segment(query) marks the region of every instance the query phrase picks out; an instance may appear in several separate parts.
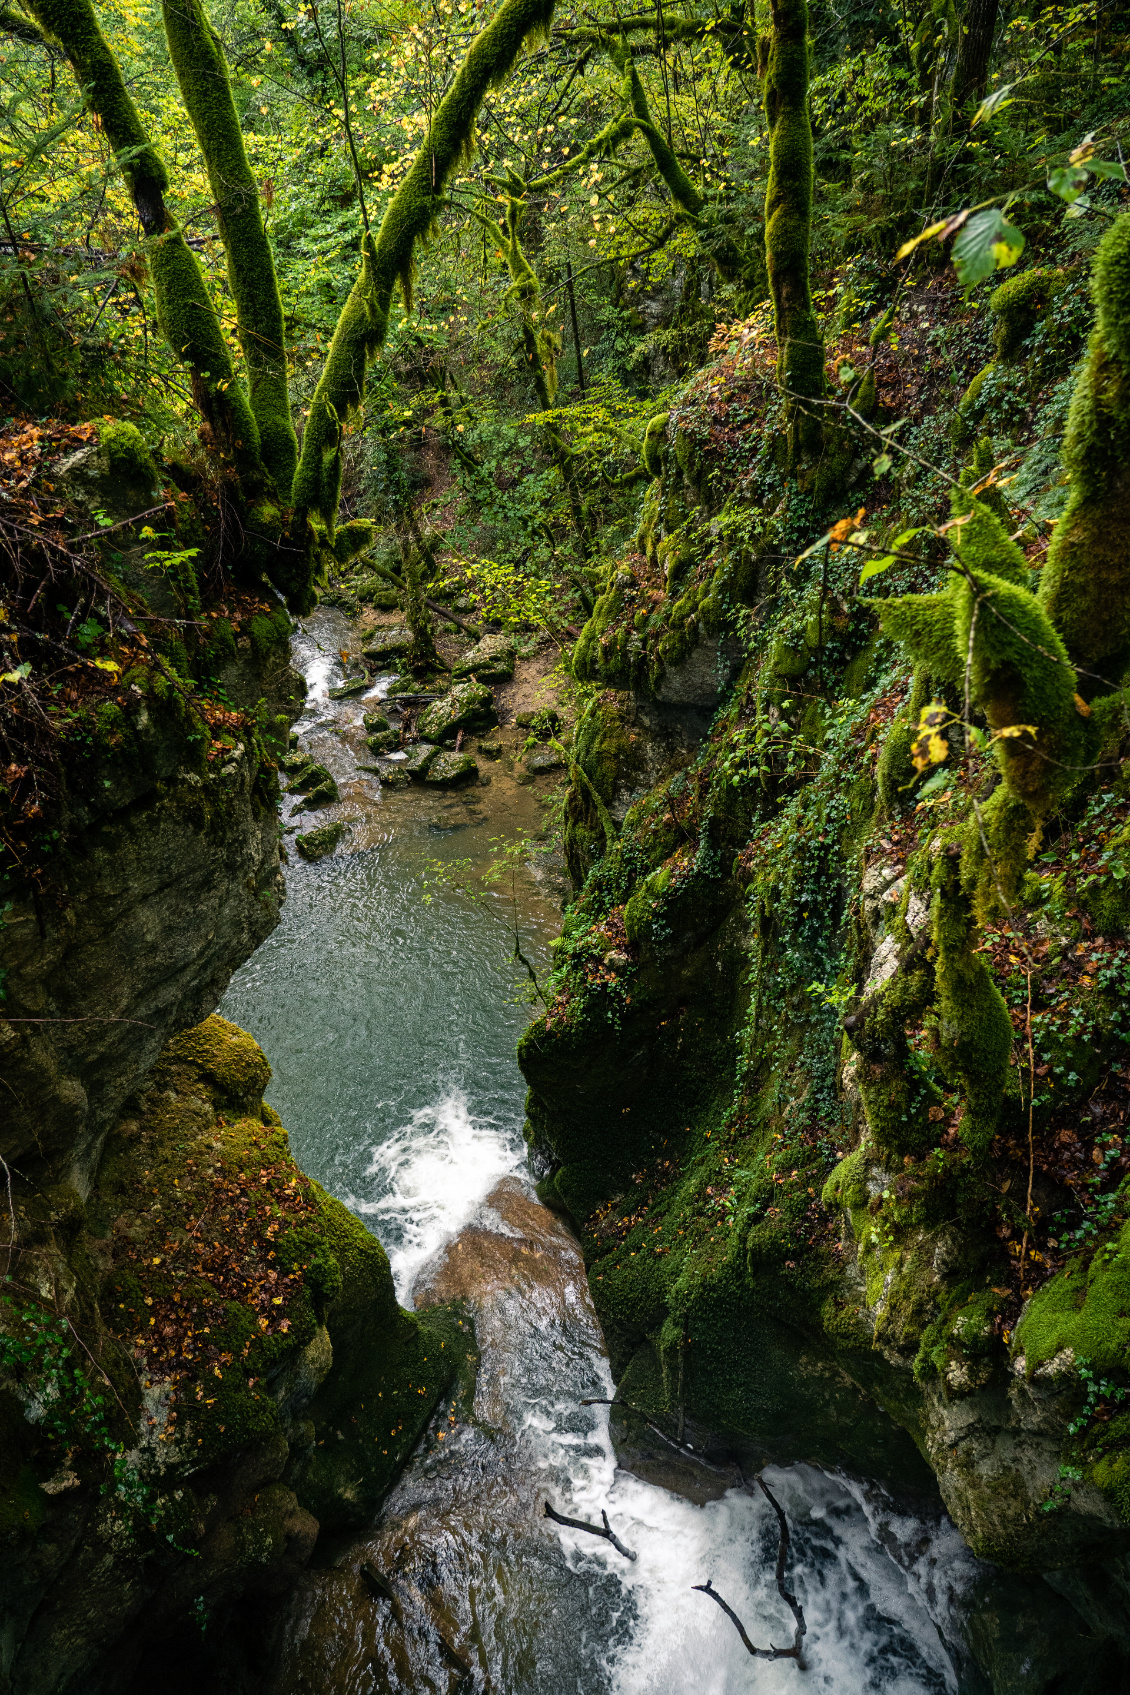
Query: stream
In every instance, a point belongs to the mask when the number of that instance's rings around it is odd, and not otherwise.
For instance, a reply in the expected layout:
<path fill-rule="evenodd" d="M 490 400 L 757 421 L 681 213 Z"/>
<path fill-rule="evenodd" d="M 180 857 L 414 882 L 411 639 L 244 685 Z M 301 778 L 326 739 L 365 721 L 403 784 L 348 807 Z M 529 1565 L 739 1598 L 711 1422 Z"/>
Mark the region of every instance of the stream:
<path fill-rule="evenodd" d="M 474 1308 L 481 1359 L 470 1418 L 454 1418 L 445 1403 L 370 1534 L 304 1577 L 278 1631 L 274 1685 L 280 1695 L 412 1695 L 425 1691 L 493 1691 L 495 1695 L 765 1695 L 802 1687 L 852 1695 L 959 1695 L 963 1685 L 949 1648 L 954 1612 L 977 1567 L 948 1520 L 903 1517 L 879 1491 L 805 1465 L 768 1469 L 765 1478 L 788 1515 L 792 1537 L 789 1578 L 807 1618 L 806 1674 L 791 1661 L 753 1661 L 719 1608 L 692 1587 L 710 1578 L 760 1646 L 789 1644 L 793 1622 L 775 1587 L 778 1524 L 765 1498 L 719 1484 L 700 1505 L 617 1468 L 606 1407 L 579 1404 L 614 1389 L 577 1242 L 561 1221 L 538 1204 L 524 1164 L 523 1085 L 513 1050 L 528 1015 L 511 960 L 516 922 L 525 953 L 541 973 L 559 922 L 559 904 L 529 875 L 482 889 L 492 838 L 542 829 L 540 798 L 483 760 L 491 785 L 449 794 L 384 786 L 368 771 L 360 721 L 372 700 L 328 700 L 352 636 L 341 614 L 319 608 L 295 639 L 294 658 L 310 688 L 299 740 L 338 777 L 341 804 L 300 820 L 304 829 L 333 817 L 352 821 L 335 855 L 310 865 L 291 852 L 281 925 L 233 979 L 220 1011 L 255 1035 L 275 1068 L 267 1096 L 288 1128 L 297 1162 L 356 1212 L 386 1246 L 402 1304 L 464 1299 Z M 636 1559 L 630 1562 L 603 1540 L 554 1525 L 540 1515 L 547 1499 L 561 1513 L 599 1523 L 602 1511 Z M 401 1600 L 395 1612 L 361 1581 L 362 1559 L 387 1574 Z"/>

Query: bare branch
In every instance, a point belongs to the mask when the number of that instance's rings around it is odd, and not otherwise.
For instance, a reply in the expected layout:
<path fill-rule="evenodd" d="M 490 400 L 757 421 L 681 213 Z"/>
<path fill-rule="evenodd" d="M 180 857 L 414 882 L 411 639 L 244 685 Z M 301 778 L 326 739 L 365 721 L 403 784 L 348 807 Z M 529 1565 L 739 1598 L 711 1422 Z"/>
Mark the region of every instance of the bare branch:
<path fill-rule="evenodd" d="M 785 1586 L 784 1578 L 790 1543 L 787 1520 L 783 1510 L 769 1489 L 763 1478 L 759 1475 L 756 1481 L 777 1516 L 780 1532 L 776 1570 L 776 1583 L 779 1594 L 789 1607 L 795 1619 L 793 1645 L 789 1648 L 758 1648 L 751 1640 L 739 1616 L 713 1587 L 710 1578 L 705 1584 L 693 1586 L 695 1590 L 706 1594 L 719 1605 L 735 1626 L 745 1647 L 752 1657 L 774 1660 L 790 1658 L 795 1660 L 799 1669 L 806 1669 L 802 1649 L 802 1640 L 807 1631 L 802 1609 L 794 1596 Z M 749 1484 L 743 1475 L 742 1482 L 749 1488 Z"/>
<path fill-rule="evenodd" d="M 602 1512 L 603 1528 L 590 1523 L 557 1513 L 547 1501 L 544 1505 L 544 1516 L 560 1525 L 589 1533 L 608 1541 L 626 1558 L 634 1562 L 637 1558 L 637 1554 L 622 1543 L 611 1529 L 606 1512 Z"/>

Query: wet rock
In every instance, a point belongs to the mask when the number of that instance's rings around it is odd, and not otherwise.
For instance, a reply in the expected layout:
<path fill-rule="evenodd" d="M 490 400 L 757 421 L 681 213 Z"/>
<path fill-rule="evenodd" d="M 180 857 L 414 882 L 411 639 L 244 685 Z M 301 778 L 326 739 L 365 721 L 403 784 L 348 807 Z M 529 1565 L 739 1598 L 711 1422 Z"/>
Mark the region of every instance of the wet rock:
<path fill-rule="evenodd" d="M 380 767 L 380 779 L 382 786 L 394 788 L 407 787 L 411 780 L 409 774 L 403 765 Z"/>
<path fill-rule="evenodd" d="M 460 730 L 469 731 L 488 729 L 497 723 L 491 691 L 485 685 L 469 680 L 456 685 L 446 694 L 425 709 L 418 720 L 418 730 L 423 739 L 437 742 L 453 740 Z"/>
<path fill-rule="evenodd" d="M 405 627 L 393 627 L 386 629 L 378 630 L 371 633 L 362 652 L 362 657 L 375 663 L 384 663 L 407 654 L 411 651 L 414 639 L 410 630 Z"/>
<path fill-rule="evenodd" d="M 288 786 L 287 793 L 305 795 L 312 804 L 326 804 L 326 801 L 313 802 L 314 794 L 324 789 L 333 790 L 330 799 L 335 800 L 339 798 L 336 783 L 330 772 L 324 765 L 312 761 L 306 763 L 294 781 Z"/>
<path fill-rule="evenodd" d="M 473 676 L 480 681 L 504 681 L 512 677 L 515 663 L 515 644 L 510 638 L 503 635 L 489 635 L 482 638 L 470 651 L 457 661 L 452 672 L 458 678 Z"/>
<path fill-rule="evenodd" d="M 435 743 L 420 741 L 408 747 L 407 756 L 402 768 L 410 777 L 423 777 L 432 761 L 440 750 Z"/>
<path fill-rule="evenodd" d="M 328 689 L 328 698 L 334 700 L 349 698 L 362 692 L 371 686 L 371 679 L 367 674 L 360 677 L 349 679 L 342 685 Z"/>
<path fill-rule="evenodd" d="M 485 757 L 495 760 L 501 759 L 503 751 L 503 746 L 500 740 L 487 740 L 478 742 L 478 752 Z"/>
<path fill-rule="evenodd" d="M 536 775 L 563 768 L 567 761 L 557 749 L 550 747 L 540 747 L 531 751 L 525 762 L 527 771 Z"/>
<path fill-rule="evenodd" d="M 333 852 L 344 832 L 344 823 L 335 820 L 309 832 L 296 834 L 295 845 L 300 855 L 308 861 L 317 861 Z"/>
<path fill-rule="evenodd" d="M 363 714 L 362 723 L 365 730 L 368 734 L 389 730 L 392 726 L 388 717 L 379 711 L 373 711 Z"/>
<path fill-rule="evenodd" d="M 473 756 L 468 753 L 440 752 L 430 764 L 425 779 L 428 783 L 448 787 L 452 787 L 477 778 L 478 768 Z"/>
<path fill-rule="evenodd" d="M 295 750 L 284 755 L 279 761 L 280 767 L 289 775 L 296 778 L 309 767 L 313 764 L 309 754 Z"/>
<path fill-rule="evenodd" d="M 399 730 L 387 729 L 371 734 L 367 739 L 367 745 L 374 754 L 386 754 L 400 747 L 401 735 Z"/>

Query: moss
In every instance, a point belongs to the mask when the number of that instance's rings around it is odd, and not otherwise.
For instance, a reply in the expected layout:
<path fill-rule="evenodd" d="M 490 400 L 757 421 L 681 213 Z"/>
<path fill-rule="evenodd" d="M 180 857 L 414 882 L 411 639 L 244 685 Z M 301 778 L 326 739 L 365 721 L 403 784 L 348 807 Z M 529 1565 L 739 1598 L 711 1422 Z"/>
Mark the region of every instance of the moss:
<path fill-rule="evenodd" d="M 143 485 L 148 489 L 154 489 L 160 480 L 156 466 L 136 425 L 129 422 L 107 419 L 98 424 L 99 441 L 108 463 L 111 474 L 123 482 Z"/>
<path fill-rule="evenodd" d="M 1054 269 L 1036 268 L 1012 277 L 998 287 L 990 296 L 989 307 L 995 319 L 993 338 L 997 359 L 1007 364 L 1016 360 L 1025 342 L 1064 283 L 1063 273 Z"/>
<path fill-rule="evenodd" d="M 933 892 L 932 931 L 937 957 L 935 967 L 939 1029 L 938 1061 L 943 1070 L 963 1082 L 967 1107 L 961 1125 L 962 1139 L 977 1157 L 985 1156 L 999 1120 L 1012 1046 L 1012 1028 L 1007 1007 L 982 954 L 975 951 L 981 936 L 968 897 L 961 884 L 955 844 L 937 854 L 931 874 Z"/>
<path fill-rule="evenodd" d="M 958 683 L 963 674 L 962 657 L 956 643 L 957 606 L 955 588 L 951 585 L 947 590 L 934 594 L 910 595 L 866 602 L 877 612 L 884 633 L 902 643 L 921 671 L 937 685 Z"/>
<path fill-rule="evenodd" d="M 629 46 L 623 41 L 609 44 L 609 56 L 623 75 L 625 102 L 630 109 L 650 149 L 657 169 L 679 211 L 697 219 L 705 204 L 704 197 L 688 176 L 677 155 L 651 117 L 646 98 Z"/>
<path fill-rule="evenodd" d="M 853 1212 L 865 1207 L 868 1199 L 867 1172 L 870 1161 L 870 1151 L 865 1145 L 861 1145 L 837 1164 L 829 1175 L 824 1185 L 821 1196 L 822 1204 L 829 1209 L 836 1206 Z"/>
<path fill-rule="evenodd" d="M 818 397 L 824 393 L 824 347 L 811 299 L 809 270 L 814 171 L 812 134 L 808 108 L 809 45 L 807 0 L 772 0 L 770 36 L 761 43 L 762 92 L 769 125 L 769 173 L 765 206 L 766 257 L 778 349 L 777 377 L 780 386 L 789 397 Z M 820 423 L 789 401 L 792 452 L 814 450 L 822 435 Z"/>
<path fill-rule="evenodd" d="M 283 312 L 271 249 L 262 221 L 258 189 L 246 155 L 222 46 L 198 0 L 164 0 L 163 15 L 171 60 L 204 160 L 225 255 L 228 279 L 236 311 L 236 328 L 247 369 L 250 403 L 258 427 L 263 461 L 282 501 L 288 503 L 297 460 L 297 443 L 290 416 Z"/>
<path fill-rule="evenodd" d="M 1073 1261 L 1033 1295 L 1017 1327 L 1013 1351 L 1024 1356 L 1027 1376 L 1068 1349 L 1077 1361 L 1087 1360 L 1096 1372 L 1125 1374 L 1130 1356 L 1130 1224 L 1125 1224 L 1108 1249 L 1097 1252 L 1089 1265 L 1080 1260 Z"/>
<path fill-rule="evenodd" d="M 1123 214 L 1102 239 L 1095 260 L 1092 286 L 1098 316 L 1072 398 L 1062 456 L 1063 467 L 1071 482 L 1067 506 L 1057 525 L 1041 577 L 1040 598 L 1075 662 L 1115 682 L 1130 659 L 1130 557 L 1124 540 L 1130 528 L 1130 215 Z M 1088 695 L 1101 687 L 1093 676 L 1083 679 Z"/>
<path fill-rule="evenodd" d="M 663 453 L 669 416 L 668 411 L 654 415 L 648 422 L 644 434 L 641 455 L 643 466 L 651 477 L 656 478 L 661 475 L 663 463 Z"/>
<path fill-rule="evenodd" d="M 261 1099 L 271 1076 L 271 1067 L 254 1039 L 235 1025 L 214 1014 L 198 1026 L 171 1040 L 164 1051 L 170 1062 L 192 1064 L 228 1094 L 239 1100 Z"/>

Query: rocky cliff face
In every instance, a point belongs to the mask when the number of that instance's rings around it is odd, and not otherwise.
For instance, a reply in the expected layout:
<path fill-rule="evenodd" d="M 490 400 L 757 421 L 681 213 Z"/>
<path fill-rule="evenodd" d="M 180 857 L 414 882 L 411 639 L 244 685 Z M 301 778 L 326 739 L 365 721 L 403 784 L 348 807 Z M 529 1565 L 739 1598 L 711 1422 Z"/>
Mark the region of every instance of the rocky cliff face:
<path fill-rule="evenodd" d="M 522 1040 L 531 1143 L 544 1197 L 576 1220 L 622 1397 L 668 1428 L 751 1457 L 816 1460 L 943 1503 L 987 1569 L 975 1652 L 993 1687 L 1097 1688 L 1130 1647 L 1102 1586 L 1123 1583 L 1130 1540 L 1126 1325 L 1128 1040 L 1127 743 L 1117 695 L 1074 673 L 998 491 L 977 479 L 995 460 L 983 443 L 952 500 L 957 526 L 886 561 L 895 590 L 882 605 L 858 596 L 859 568 L 907 526 L 907 509 L 932 533 L 910 474 L 862 553 L 843 548 L 868 497 L 848 488 L 822 513 L 783 478 L 771 448 L 776 401 L 739 357 L 696 379 L 674 411 L 634 548 L 613 566 L 576 654 L 578 674 L 595 686 L 576 731 L 565 845 L 577 893 L 565 919 L 548 1006 Z M 1006 1570 L 1025 1574 L 1027 1624 L 1009 1638 Z M 662 717 L 686 693 L 700 708 L 675 746 Z M 981 616 L 997 625 L 972 620 L 953 583 L 979 584 Z M 1078 1671 L 1085 1630 L 1095 1628 L 1095 1670 Z M 1062 1627 L 1046 1637 L 1035 1626 L 1041 1608 Z"/>
<path fill-rule="evenodd" d="M 79 535 L 105 524 L 107 540 L 72 582 L 30 556 L 14 593 L 35 612 L 37 563 L 60 601 L 28 649 L 64 655 L 55 674 L 33 669 L 3 701 L 6 744 L 32 750 L 3 774 L 0 950 L 4 1288 L 0 1318 L 0 1689 L 19 1695 L 128 1689 L 151 1680 L 151 1658 L 190 1653 L 237 1608 L 288 1586 L 320 1538 L 370 1519 L 451 1376 L 443 1314 L 424 1322 L 398 1309 L 385 1253 L 354 1217 L 297 1170 L 278 1118 L 262 1100 L 271 1069 L 252 1039 L 211 1015 L 232 974 L 276 924 L 282 891 L 275 769 L 305 690 L 289 667 L 289 617 L 255 574 L 225 564 L 216 494 L 183 468 L 157 468 L 125 425 L 98 443 L 85 425 L 60 459 L 33 465 Z M 157 560 L 134 515 L 157 506 L 177 531 Z M 106 613 L 78 625 L 91 575 L 100 583 Z"/>

